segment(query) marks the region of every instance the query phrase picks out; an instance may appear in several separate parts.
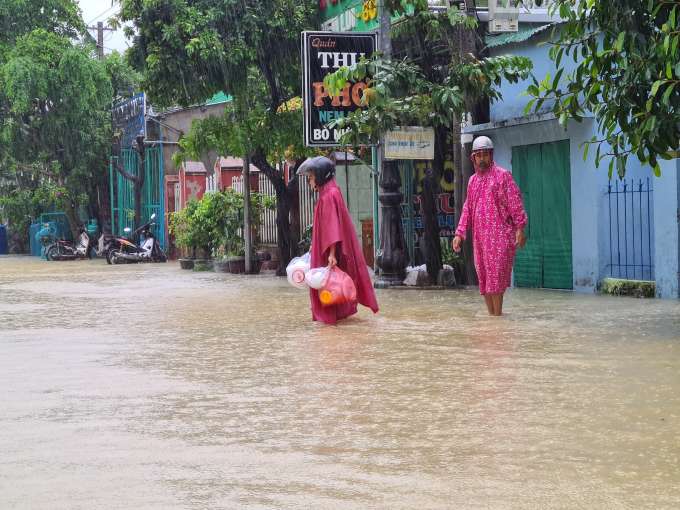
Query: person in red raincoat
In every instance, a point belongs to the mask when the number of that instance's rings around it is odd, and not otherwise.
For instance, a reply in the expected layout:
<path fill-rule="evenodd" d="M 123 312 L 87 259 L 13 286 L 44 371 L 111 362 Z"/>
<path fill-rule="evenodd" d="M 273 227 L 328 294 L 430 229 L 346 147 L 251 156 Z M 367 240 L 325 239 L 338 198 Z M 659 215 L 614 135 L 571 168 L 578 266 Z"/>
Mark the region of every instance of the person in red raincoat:
<path fill-rule="evenodd" d="M 378 306 L 362 250 L 351 217 L 343 199 L 340 189 L 335 181 L 335 165 L 330 159 L 320 156 L 304 162 L 297 171 L 298 176 L 306 175 L 313 189 L 319 191 L 319 198 L 314 213 L 311 254 L 311 268 L 338 267 L 352 278 L 357 291 L 357 300 L 323 308 L 317 290 L 310 288 L 310 295 L 313 320 L 331 325 L 337 325 L 337 320 L 345 318 L 357 313 L 358 303 L 371 309 L 374 313 L 378 313 Z"/>

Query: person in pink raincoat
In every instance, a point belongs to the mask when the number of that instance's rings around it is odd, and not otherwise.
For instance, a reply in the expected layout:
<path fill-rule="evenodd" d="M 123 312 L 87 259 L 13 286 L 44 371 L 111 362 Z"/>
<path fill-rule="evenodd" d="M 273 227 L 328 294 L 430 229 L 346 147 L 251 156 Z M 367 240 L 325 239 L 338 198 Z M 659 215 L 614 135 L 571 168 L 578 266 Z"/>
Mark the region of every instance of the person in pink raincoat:
<path fill-rule="evenodd" d="M 526 236 L 524 231 L 527 221 L 520 190 L 514 181 L 511 173 L 495 164 L 493 158 L 493 143 L 488 137 L 479 137 L 474 141 L 471 158 L 475 167 L 475 174 L 470 178 L 467 191 L 467 196 L 453 243 L 454 251 L 461 252 L 460 244 L 466 237 L 468 229 L 472 229 L 475 267 L 479 278 L 480 292 L 484 297 L 490 315 L 501 316 L 505 289 L 510 286 L 512 269 L 517 247 L 523 249 L 526 243 Z"/>
<path fill-rule="evenodd" d="M 313 189 L 318 190 L 320 196 L 314 212 L 310 268 L 338 267 L 352 278 L 357 291 L 357 299 L 354 301 L 323 307 L 319 298 L 319 291 L 310 288 L 310 295 L 313 320 L 336 326 L 337 320 L 345 318 L 357 313 L 358 303 L 371 309 L 374 313 L 378 313 L 378 306 L 362 250 L 351 217 L 343 199 L 341 192 L 334 179 L 335 165 L 329 158 L 319 156 L 305 161 L 297 171 L 298 176 L 307 175 Z"/>

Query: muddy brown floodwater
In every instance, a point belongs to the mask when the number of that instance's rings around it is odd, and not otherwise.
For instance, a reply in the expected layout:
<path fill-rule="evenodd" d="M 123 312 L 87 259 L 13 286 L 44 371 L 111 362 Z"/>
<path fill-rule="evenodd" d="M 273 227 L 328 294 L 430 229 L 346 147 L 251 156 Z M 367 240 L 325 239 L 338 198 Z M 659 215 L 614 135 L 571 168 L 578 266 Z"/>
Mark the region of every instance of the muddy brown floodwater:
<path fill-rule="evenodd" d="M 108 266 L 103 261 L 48 262 L 26 257 L 0 257 L 0 509 L 63 509 L 382 508 L 389 509 L 480 508 L 519 509 L 581 508 L 680 509 L 680 301 L 637 299 L 533 290 L 509 290 L 503 318 L 486 317 L 480 296 L 473 290 L 439 292 L 379 291 L 380 314 L 374 316 L 365 311 L 336 328 L 312 324 L 308 296 L 274 276 L 245 277 L 180 271 L 177 264 Z"/>

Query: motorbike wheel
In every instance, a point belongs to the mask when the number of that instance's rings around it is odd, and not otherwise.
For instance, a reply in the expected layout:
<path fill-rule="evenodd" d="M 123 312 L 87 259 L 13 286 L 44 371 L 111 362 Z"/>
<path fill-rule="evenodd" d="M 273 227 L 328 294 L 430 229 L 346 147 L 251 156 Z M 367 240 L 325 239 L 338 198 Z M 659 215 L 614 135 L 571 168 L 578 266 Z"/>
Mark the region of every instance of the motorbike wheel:
<path fill-rule="evenodd" d="M 127 262 L 125 258 L 120 257 L 120 252 L 114 249 L 112 249 L 107 252 L 107 259 L 111 261 L 110 263 L 114 265 L 121 264 L 123 264 Z"/>
<path fill-rule="evenodd" d="M 47 261 L 51 261 L 53 260 L 52 256 L 58 254 L 58 247 L 53 245 L 54 246 L 49 247 L 49 248 L 45 254 L 46 258 Z"/>
<path fill-rule="evenodd" d="M 112 249 L 107 250 L 105 253 L 106 260 L 108 265 L 110 265 L 114 263 L 111 261 L 111 253 L 116 250 Z"/>
<path fill-rule="evenodd" d="M 157 262 L 159 262 L 164 263 L 168 261 L 168 259 L 162 248 L 158 247 L 156 247 L 156 254 Z"/>

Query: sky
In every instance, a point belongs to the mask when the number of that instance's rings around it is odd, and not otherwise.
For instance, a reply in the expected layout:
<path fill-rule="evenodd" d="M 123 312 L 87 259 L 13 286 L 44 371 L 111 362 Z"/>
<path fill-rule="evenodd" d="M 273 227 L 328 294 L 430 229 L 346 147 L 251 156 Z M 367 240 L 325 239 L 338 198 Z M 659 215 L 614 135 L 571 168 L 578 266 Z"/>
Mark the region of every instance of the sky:
<path fill-rule="evenodd" d="M 112 0 L 78 0 L 84 21 L 90 26 L 96 26 L 97 21 L 103 21 L 106 28 L 108 19 L 120 11 L 120 6 L 116 0 L 112 6 Z M 104 36 L 104 50 L 105 54 L 109 54 L 114 49 L 122 53 L 128 48 L 123 32 L 122 28 L 114 32 L 105 31 Z M 96 30 L 90 30 L 90 33 L 96 40 L 97 34 Z"/>

